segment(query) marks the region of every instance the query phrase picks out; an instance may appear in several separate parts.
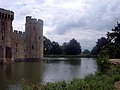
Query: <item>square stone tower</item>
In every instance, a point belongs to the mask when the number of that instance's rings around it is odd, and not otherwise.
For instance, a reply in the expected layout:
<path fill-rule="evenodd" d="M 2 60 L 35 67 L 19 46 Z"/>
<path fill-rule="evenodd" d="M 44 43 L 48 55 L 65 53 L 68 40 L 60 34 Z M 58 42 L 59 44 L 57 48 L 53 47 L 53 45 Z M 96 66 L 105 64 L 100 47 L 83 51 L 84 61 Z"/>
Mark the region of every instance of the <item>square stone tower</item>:
<path fill-rule="evenodd" d="M 34 18 L 30 17 L 32 16 L 28 16 L 26 17 L 25 32 L 25 36 L 26 48 L 25 52 L 26 50 L 26 58 L 25 56 L 26 60 L 33 60 L 31 59 L 35 60 L 38 60 L 43 58 L 43 20 L 39 19 L 38 20 Z"/>

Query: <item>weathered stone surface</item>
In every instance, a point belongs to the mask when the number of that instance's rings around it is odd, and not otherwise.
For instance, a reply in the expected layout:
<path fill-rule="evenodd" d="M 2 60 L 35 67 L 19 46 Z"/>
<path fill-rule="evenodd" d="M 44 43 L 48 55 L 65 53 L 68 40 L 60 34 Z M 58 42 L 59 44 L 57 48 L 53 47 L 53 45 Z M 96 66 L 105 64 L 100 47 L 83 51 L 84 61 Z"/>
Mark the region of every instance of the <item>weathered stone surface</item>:
<path fill-rule="evenodd" d="M 26 29 L 25 34 L 25 38 L 26 42 L 25 40 L 26 44 L 26 58 L 42 58 L 43 56 L 43 21 L 39 19 L 38 20 L 33 18 L 30 17 L 32 16 L 27 16 L 26 18 L 25 31 Z"/>
<path fill-rule="evenodd" d="M 3 9 L 0 8 L 0 47 L 1 47 L 0 51 L 1 55 L 0 54 L 0 59 L 3 60 L 3 63 L 9 63 L 11 61 L 12 57 L 12 38 L 11 40 L 12 36 L 12 22 L 14 18 L 14 12 L 12 11 L 7 10 Z"/>
<path fill-rule="evenodd" d="M 22 60 L 33 59 L 33 60 L 37 58 L 38 59 L 42 59 L 43 57 L 43 21 L 40 19 L 36 20 L 38 19 L 33 18 L 30 16 L 28 16 L 26 17 L 25 32 L 21 32 L 21 31 L 14 30 L 14 32 L 13 33 L 12 22 L 14 18 L 14 12 L 12 11 L 7 10 L 3 9 L 0 8 L 0 61 L 6 63 L 7 63 L 11 62 L 15 60 L 20 60 L 20 59 Z"/>

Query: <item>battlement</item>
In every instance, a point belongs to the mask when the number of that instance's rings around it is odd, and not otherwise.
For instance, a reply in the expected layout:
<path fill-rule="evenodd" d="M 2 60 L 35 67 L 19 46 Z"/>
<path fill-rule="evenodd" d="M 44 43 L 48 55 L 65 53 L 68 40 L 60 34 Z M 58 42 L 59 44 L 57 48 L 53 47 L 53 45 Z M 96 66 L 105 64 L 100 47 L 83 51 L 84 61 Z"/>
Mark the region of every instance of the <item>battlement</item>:
<path fill-rule="evenodd" d="M 13 33 L 21 35 L 25 34 L 25 32 L 14 30 L 14 32 Z"/>
<path fill-rule="evenodd" d="M 7 10 L 0 8 L 0 19 L 9 19 L 13 20 L 14 18 L 14 12 L 13 11 Z"/>
<path fill-rule="evenodd" d="M 30 16 L 26 16 L 26 23 L 37 24 L 43 25 L 43 20 L 39 19 L 33 18 Z"/>

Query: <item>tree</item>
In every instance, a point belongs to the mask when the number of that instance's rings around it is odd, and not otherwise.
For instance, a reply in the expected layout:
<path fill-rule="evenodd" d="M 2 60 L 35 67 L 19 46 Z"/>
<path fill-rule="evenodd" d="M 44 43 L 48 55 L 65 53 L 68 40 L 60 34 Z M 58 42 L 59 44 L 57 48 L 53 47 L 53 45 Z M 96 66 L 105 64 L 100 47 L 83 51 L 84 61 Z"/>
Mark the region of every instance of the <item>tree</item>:
<path fill-rule="evenodd" d="M 81 53 L 81 48 L 80 43 L 76 42 L 78 41 L 73 38 L 72 41 L 71 39 L 69 43 L 64 43 L 63 45 L 64 49 L 64 53 L 68 55 L 76 55 Z"/>
<path fill-rule="evenodd" d="M 87 49 L 85 49 L 82 53 L 83 56 L 90 56 L 90 51 Z"/>
<path fill-rule="evenodd" d="M 44 54 L 50 54 L 51 49 L 52 45 L 51 47 L 51 41 L 47 38 L 44 36 L 43 39 L 44 47 L 43 51 L 44 49 Z"/>
<path fill-rule="evenodd" d="M 101 53 L 102 52 L 106 53 L 110 58 L 120 58 L 120 23 L 117 22 L 117 26 L 116 26 L 109 32 L 107 32 L 107 38 L 101 37 L 103 38 L 98 39 L 98 42 L 97 42 L 95 47 L 92 49 L 91 54 L 93 55 L 97 55 Z"/>
<path fill-rule="evenodd" d="M 50 54 L 57 55 L 62 54 L 62 50 L 59 44 L 58 43 L 58 42 L 53 41 L 51 44 Z"/>
<path fill-rule="evenodd" d="M 112 58 L 120 58 L 120 23 L 117 22 L 117 26 L 114 27 L 111 31 L 112 32 L 107 32 L 107 38 L 109 42 L 109 47 L 106 48 L 109 48 L 109 54 L 111 57 Z"/>
<path fill-rule="evenodd" d="M 51 55 L 49 54 L 56 55 L 63 53 L 62 52 L 62 50 L 58 42 L 53 41 L 52 43 L 48 38 L 47 39 L 44 35 L 43 39 L 44 43 L 44 55 L 48 54 Z"/>
<path fill-rule="evenodd" d="M 120 23 L 117 22 L 117 26 L 114 26 L 116 27 L 112 29 L 112 32 L 107 32 L 107 35 L 109 42 L 114 43 L 120 43 Z"/>
<path fill-rule="evenodd" d="M 97 43 L 96 41 L 96 46 L 92 48 L 94 49 L 91 50 L 91 54 L 94 55 L 98 55 L 100 51 L 101 51 L 104 46 L 108 44 L 108 40 L 104 37 L 100 37 L 102 38 L 98 39 Z"/>

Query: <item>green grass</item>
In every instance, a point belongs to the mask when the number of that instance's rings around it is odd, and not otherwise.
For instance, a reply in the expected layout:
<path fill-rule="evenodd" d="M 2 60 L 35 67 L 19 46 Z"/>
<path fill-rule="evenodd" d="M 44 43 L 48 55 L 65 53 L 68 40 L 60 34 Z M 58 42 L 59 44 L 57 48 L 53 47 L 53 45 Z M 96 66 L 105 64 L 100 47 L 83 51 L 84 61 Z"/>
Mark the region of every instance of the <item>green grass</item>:
<path fill-rule="evenodd" d="M 52 83 L 42 84 L 32 84 L 32 83 L 25 80 L 22 80 L 21 85 L 22 85 L 22 89 L 25 90 L 113 90 L 114 88 L 114 84 L 115 82 L 120 80 L 120 66 L 118 65 L 110 65 L 109 69 L 107 69 L 106 73 L 102 74 L 104 73 L 98 72 L 94 75 L 91 74 L 87 76 L 83 79 L 79 79 L 79 78 L 71 80 L 72 81 L 64 81 Z"/>

